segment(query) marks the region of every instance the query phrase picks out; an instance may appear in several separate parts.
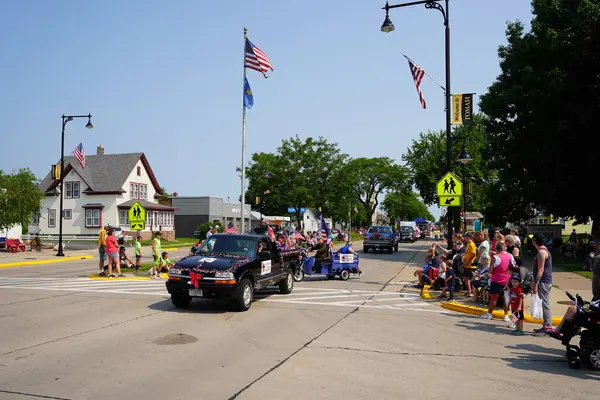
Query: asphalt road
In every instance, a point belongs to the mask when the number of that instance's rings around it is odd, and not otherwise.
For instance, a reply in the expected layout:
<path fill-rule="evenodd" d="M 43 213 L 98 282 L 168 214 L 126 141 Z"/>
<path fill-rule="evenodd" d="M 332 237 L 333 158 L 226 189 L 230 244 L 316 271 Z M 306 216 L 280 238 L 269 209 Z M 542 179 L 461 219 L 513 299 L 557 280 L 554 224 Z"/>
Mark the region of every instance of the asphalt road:
<path fill-rule="evenodd" d="M 362 277 L 345 282 L 310 279 L 298 284 L 291 295 L 280 295 L 273 291 L 258 292 L 248 313 L 229 312 L 218 302 L 195 301 L 187 312 L 174 309 L 161 281 L 116 282 L 92 281 L 82 278 L 96 271 L 97 259 L 41 266 L 0 269 L 0 399 L 235 399 L 431 399 L 452 396 L 459 398 L 494 399 L 512 396 L 588 399 L 597 397 L 600 375 L 589 370 L 569 371 L 560 344 L 550 337 L 510 336 L 504 324 L 444 311 L 435 303 L 424 302 L 406 283 L 408 275 L 402 269 L 421 264 L 428 241 L 401 245 L 399 253 L 361 255 Z"/>

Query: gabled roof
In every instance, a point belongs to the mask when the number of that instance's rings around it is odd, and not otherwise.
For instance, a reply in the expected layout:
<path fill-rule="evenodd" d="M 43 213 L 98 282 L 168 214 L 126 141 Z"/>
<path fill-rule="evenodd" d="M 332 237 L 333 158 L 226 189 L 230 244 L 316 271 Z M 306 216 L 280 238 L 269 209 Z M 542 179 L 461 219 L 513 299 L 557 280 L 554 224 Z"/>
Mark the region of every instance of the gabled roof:
<path fill-rule="evenodd" d="M 86 167 L 83 169 L 74 156 L 66 156 L 64 160 L 65 166 L 63 173 L 64 177 L 73 169 L 80 177 L 87 188 L 82 188 L 82 192 L 87 194 L 112 193 L 124 193 L 122 188 L 138 161 L 141 160 L 146 170 L 157 193 L 162 193 L 161 189 L 144 153 L 128 153 L 124 154 L 116 154 L 90 155 L 85 157 Z M 41 182 L 41 187 L 44 192 L 50 192 L 54 190 L 59 182 L 52 179 L 50 173 Z"/>

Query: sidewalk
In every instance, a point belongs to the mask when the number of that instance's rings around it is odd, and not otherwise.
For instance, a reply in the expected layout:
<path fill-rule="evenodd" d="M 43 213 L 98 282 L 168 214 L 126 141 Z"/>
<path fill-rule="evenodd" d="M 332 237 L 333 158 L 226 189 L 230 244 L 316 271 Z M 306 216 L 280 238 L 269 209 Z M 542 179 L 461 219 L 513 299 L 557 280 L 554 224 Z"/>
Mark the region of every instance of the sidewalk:
<path fill-rule="evenodd" d="M 567 296 L 565 292 L 567 291 L 573 295 L 579 294 L 585 300 L 589 301 L 592 297 L 591 280 L 575 273 L 561 270 L 558 267 L 553 272 L 553 287 L 550 294 L 551 306 L 553 317 L 553 324 L 558 325 L 572 301 Z M 441 307 L 454 311 L 476 315 L 483 315 L 487 310 L 481 307 L 479 302 L 463 297 L 463 292 L 456 293 L 454 302 L 444 302 L 437 299 L 441 291 L 431 291 L 427 285 L 422 292 L 423 299 L 432 299 L 440 302 Z M 530 315 L 530 295 L 525 300 L 525 313 Z M 497 307 L 494 313 L 494 318 L 503 318 L 503 310 Z M 532 319 L 526 315 L 527 322 L 536 323 L 541 323 L 541 321 Z"/>

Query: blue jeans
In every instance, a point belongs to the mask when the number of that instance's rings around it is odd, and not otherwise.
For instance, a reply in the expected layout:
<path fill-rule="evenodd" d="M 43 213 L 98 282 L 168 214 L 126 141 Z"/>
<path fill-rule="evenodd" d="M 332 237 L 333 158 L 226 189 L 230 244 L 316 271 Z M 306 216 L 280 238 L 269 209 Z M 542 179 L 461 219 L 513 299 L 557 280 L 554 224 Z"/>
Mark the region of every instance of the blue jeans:
<path fill-rule="evenodd" d="M 552 284 L 546 283 L 539 283 L 538 288 L 538 295 L 542 302 L 543 316 L 543 322 L 544 326 L 552 327 L 552 317 L 550 305 L 550 292 L 552 288 Z"/>

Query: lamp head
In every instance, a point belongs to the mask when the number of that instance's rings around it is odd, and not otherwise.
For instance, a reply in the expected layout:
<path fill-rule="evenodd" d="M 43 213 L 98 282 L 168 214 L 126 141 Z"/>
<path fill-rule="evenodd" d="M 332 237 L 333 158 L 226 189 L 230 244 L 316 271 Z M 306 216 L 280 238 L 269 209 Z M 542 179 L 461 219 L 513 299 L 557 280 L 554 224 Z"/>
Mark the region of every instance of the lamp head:
<path fill-rule="evenodd" d="M 85 127 L 92 130 L 93 126 L 91 122 L 91 114 L 89 114 L 88 117 L 88 122 Z"/>
<path fill-rule="evenodd" d="M 386 16 L 384 21 L 381 27 L 381 31 L 385 33 L 389 33 L 395 30 L 395 28 L 390 18 L 389 17 L 389 4 L 386 0 L 385 11 L 386 9 Z"/>
<path fill-rule="evenodd" d="M 458 161 L 463 164 L 466 164 L 472 160 L 472 158 L 470 154 L 468 152 L 466 148 L 466 146 L 464 146 L 457 160 Z"/>

